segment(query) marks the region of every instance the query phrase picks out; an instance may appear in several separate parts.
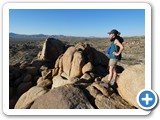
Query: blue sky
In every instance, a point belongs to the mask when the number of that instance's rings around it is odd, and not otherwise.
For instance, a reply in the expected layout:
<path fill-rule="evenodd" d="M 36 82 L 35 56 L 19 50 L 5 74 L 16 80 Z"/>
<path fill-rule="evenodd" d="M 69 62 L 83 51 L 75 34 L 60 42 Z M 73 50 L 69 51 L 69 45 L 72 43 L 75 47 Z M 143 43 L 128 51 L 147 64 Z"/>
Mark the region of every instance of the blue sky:
<path fill-rule="evenodd" d="M 88 37 L 92 36 L 101 37 L 108 37 L 107 31 L 108 32 L 112 29 L 116 29 L 120 31 L 122 36 L 140 36 L 145 34 L 145 10 L 143 9 L 87 9 L 35 9 L 11 9 L 9 15 L 9 32 L 12 32 L 20 34 L 37 34 L 58 35 L 81 36 Z"/>

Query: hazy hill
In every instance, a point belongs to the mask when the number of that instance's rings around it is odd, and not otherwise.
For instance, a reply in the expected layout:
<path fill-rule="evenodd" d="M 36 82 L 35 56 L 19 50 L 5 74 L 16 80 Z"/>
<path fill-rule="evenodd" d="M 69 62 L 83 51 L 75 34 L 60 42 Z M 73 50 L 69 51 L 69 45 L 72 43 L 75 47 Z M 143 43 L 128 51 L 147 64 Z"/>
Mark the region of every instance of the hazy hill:
<path fill-rule="evenodd" d="M 54 38 L 60 39 L 71 38 L 86 38 L 86 37 L 72 36 L 58 35 L 52 35 L 38 34 L 29 35 L 23 34 L 9 33 L 9 39 L 12 40 L 21 40 L 21 39 L 25 40 L 23 39 L 28 40 L 33 39 L 34 40 L 41 39 L 39 40 L 44 39 L 45 39 L 50 37 L 51 39 L 51 37 Z M 90 38 L 96 38 L 98 37 L 90 36 L 92 37 L 87 37 Z"/>

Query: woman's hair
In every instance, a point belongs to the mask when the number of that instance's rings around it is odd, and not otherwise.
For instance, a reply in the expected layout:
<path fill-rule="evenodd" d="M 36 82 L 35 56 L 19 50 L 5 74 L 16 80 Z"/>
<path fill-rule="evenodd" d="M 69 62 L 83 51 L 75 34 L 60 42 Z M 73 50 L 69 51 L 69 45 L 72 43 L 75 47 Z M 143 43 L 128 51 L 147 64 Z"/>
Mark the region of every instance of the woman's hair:
<path fill-rule="evenodd" d="M 121 44 L 125 41 L 124 40 L 120 35 L 121 33 L 119 31 L 115 38 L 118 39 Z"/>

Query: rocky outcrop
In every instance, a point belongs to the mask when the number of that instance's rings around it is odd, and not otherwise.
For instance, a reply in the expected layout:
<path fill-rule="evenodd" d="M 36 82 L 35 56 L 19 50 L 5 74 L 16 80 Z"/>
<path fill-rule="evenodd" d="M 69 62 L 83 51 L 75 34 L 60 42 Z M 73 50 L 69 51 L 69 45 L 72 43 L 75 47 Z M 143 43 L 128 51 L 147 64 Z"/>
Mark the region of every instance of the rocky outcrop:
<path fill-rule="evenodd" d="M 43 46 L 42 52 L 38 55 L 38 59 L 35 59 L 31 62 L 23 61 L 14 65 L 10 66 L 9 83 L 9 99 L 10 108 L 23 109 L 31 108 L 34 109 L 94 109 L 92 108 L 101 109 L 126 109 L 135 108 L 130 105 L 138 107 L 130 102 L 124 94 L 129 95 L 126 90 L 131 88 L 131 92 L 135 92 L 133 86 L 128 84 L 128 77 L 132 82 L 139 90 L 141 82 L 136 81 L 134 78 L 140 81 L 145 72 L 139 71 L 138 66 L 136 69 L 128 68 L 124 70 L 121 66 L 117 66 L 117 71 L 120 76 L 117 83 L 118 87 L 119 95 L 116 87 L 111 86 L 107 89 L 99 85 L 100 82 L 106 80 L 109 72 L 107 67 L 108 65 L 108 57 L 95 49 L 88 44 L 84 43 L 78 43 L 74 45 L 69 45 L 67 46 L 60 41 L 56 39 L 49 38 L 45 42 Z M 137 75 L 140 77 L 133 77 Z M 123 69 L 125 73 L 122 73 Z"/>
<path fill-rule="evenodd" d="M 93 107 L 89 102 L 87 98 L 85 96 L 83 92 L 83 91 L 76 87 L 72 85 L 65 85 L 49 91 L 49 92 L 40 97 L 36 100 L 35 101 L 31 107 L 31 109 L 93 109 Z"/>
<path fill-rule="evenodd" d="M 132 105 L 137 106 L 135 107 L 139 108 L 138 104 L 136 100 L 137 95 L 139 92 L 141 90 L 145 88 L 145 65 L 133 65 L 135 66 L 131 66 L 125 69 L 120 76 L 117 82 L 118 87 L 118 91 L 119 93 L 122 97 L 124 99 Z"/>

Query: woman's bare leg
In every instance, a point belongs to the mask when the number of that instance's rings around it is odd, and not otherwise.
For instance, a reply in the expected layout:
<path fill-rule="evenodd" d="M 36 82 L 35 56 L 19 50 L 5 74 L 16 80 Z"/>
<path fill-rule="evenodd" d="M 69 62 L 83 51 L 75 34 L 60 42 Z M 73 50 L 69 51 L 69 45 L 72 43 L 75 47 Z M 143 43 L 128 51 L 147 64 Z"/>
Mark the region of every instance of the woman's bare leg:
<path fill-rule="evenodd" d="M 108 81 L 109 82 L 112 80 L 114 72 L 114 67 L 110 66 L 109 68 L 109 72 Z"/>
<path fill-rule="evenodd" d="M 116 68 L 114 66 L 113 71 L 113 76 L 110 82 L 111 85 L 115 85 L 114 84 L 116 80 L 117 76 Z"/>

